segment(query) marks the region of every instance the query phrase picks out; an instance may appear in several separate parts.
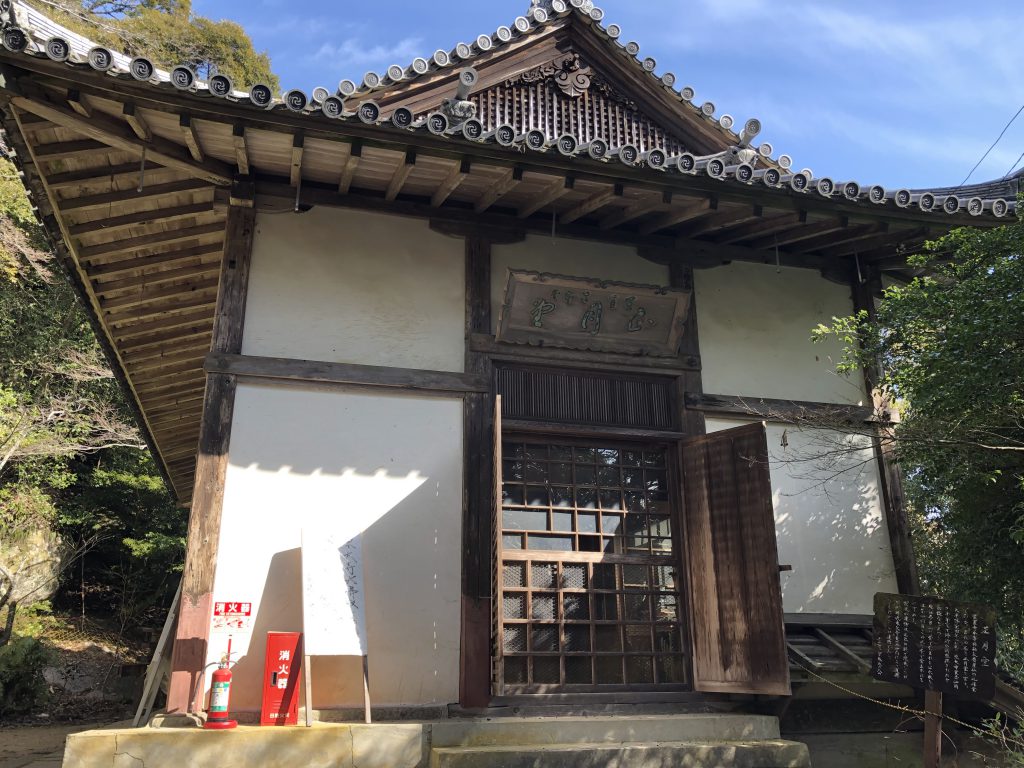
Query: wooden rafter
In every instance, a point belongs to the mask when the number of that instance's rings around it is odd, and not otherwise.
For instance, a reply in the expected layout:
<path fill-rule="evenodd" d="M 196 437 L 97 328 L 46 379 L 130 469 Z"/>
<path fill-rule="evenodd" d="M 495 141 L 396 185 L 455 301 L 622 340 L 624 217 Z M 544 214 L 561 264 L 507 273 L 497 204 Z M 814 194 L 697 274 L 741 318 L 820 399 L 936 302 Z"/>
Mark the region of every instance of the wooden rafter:
<path fill-rule="evenodd" d="M 124 177 L 133 177 L 137 180 L 140 174 L 140 164 L 137 160 L 133 162 L 99 166 L 73 171 L 69 171 L 51 174 L 48 178 L 48 185 L 53 189 L 58 190 L 66 188 L 78 188 L 89 184 L 102 182 L 108 184 L 115 182 Z M 161 169 L 161 165 L 147 161 L 146 172 Z"/>
<path fill-rule="evenodd" d="M 503 170 L 477 202 L 474 207 L 474 211 L 479 214 L 485 212 L 502 197 L 516 187 L 520 182 L 523 176 L 523 172 L 521 168 L 516 167 Z"/>
<path fill-rule="evenodd" d="M 244 126 L 235 124 L 232 128 L 232 142 L 239 174 L 246 175 L 250 175 L 250 167 L 249 154 L 246 139 L 246 130 Z"/>
<path fill-rule="evenodd" d="M 66 213 L 104 207 L 114 204 L 129 204 L 136 201 L 141 201 L 186 192 L 194 192 L 210 189 L 209 183 L 193 179 L 188 179 L 143 187 L 142 191 L 130 190 L 107 192 L 71 198 L 60 201 L 61 210 Z"/>
<path fill-rule="evenodd" d="M 179 206 L 151 211 L 143 211 L 71 225 L 68 228 L 70 233 L 76 236 L 87 235 L 100 232 L 111 232 L 134 226 L 174 221 L 180 219 L 212 212 L 214 208 L 212 202 L 206 202 Z"/>
<path fill-rule="evenodd" d="M 563 179 L 556 179 L 552 182 L 530 202 L 517 211 L 517 218 L 527 218 L 543 208 L 553 203 L 571 191 L 575 185 L 575 180 L 572 176 L 568 176 Z"/>
<path fill-rule="evenodd" d="M 193 159 L 198 163 L 203 163 L 205 159 L 199 136 L 193 120 L 191 116 L 187 114 L 182 114 L 179 118 L 179 127 L 186 145 Z"/>
<path fill-rule="evenodd" d="M 736 209 L 718 212 L 717 214 L 702 217 L 698 220 L 684 223 L 679 232 L 680 236 L 689 237 L 695 237 L 729 228 L 738 224 L 744 224 L 754 220 L 760 220 L 763 214 L 762 206 L 756 204 L 752 206 L 743 206 Z"/>
<path fill-rule="evenodd" d="M 137 112 L 137 107 L 133 102 L 128 102 L 123 105 L 122 114 L 126 122 L 132 130 L 141 141 L 147 142 L 152 139 L 152 132 L 145 120 Z"/>
<path fill-rule="evenodd" d="M 878 234 L 852 240 L 834 247 L 823 248 L 818 251 L 821 255 L 831 258 L 850 256 L 863 253 L 867 254 L 883 249 L 889 251 L 896 246 L 905 243 L 913 243 L 928 239 L 931 229 L 927 227 L 888 232 L 882 232 Z"/>
<path fill-rule="evenodd" d="M 75 112 L 86 118 L 91 118 L 93 113 L 90 105 L 77 89 L 69 89 L 67 93 L 67 99 L 69 107 Z"/>
<path fill-rule="evenodd" d="M 343 162 L 343 166 L 338 188 L 339 194 L 347 194 L 350 190 L 353 179 L 362 155 L 362 142 L 354 139 L 351 143 L 343 144 L 341 148 L 345 155 Z"/>
<path fill-rule="evenodd" d="M 185 263 L 199 263 L 203 257 L 208 257 L 221 253 L 223 243 L 218 242 L 175 251 L 121 260 L 115 262 L 89 266 L 89 276 L 111 278 L 115 276 L 142 272 L 146 270 L 161 267 L 171 267 Z"/>
<path fill-rule="evenodd" d="M 616 184 L 612 188 L 599 191 L 595 193 L 558 217 L 559 223 L 569 224 L 600 209 L 613 199 L 623 195 L 623 188 L 621 184 Z"/>
<path fill-rule="evenodd" d="M 782 247 L 813 238 L 820 235 L 832 233 L 843 229 L 849 226 L 849 219 L 843 216 L 829 218 L 809 224 L 795 225 L 790 229 L 755 239 L 745 244 L 749 248 L 767 248 Z"/>
<path fill-rule="evenodd" d="M 213 235 L 222 235 L 224 231 L 223 221 L 184 228 L 173 228 L 168 230 L 125 238 L 93 246 L 80 247 L 79 252 L 80 259 L 85 263 L 90 263 L 99 257 L 132 252 L 145 248 L 176 243 Z"/>
<path fill-rule="evenodd" d="M 148 141 L 143 141 L 122 123 L 97 115 L 87 120 L 71 110 L 16 95 L 11 102 L 19 109 L 39 115 L 62 127 L 68 128 L 110 147 L 141 155 L 144 149 L 148 157 L 165 166 L 187 171 L 191 176 L 224 186 L 230 185 L 232 175 L 230 169 L 219 161 L 200 162 L 189 156 L 180 145 L 154 136 Z"/>
<path fill-rule="evenodd" d="M 407 150 L 403 160 L 398 164 L 393 173 L 385 193 L 385 200 L 390 201 L 395 200 L 415 166 L 416 162 L 416 151 L 411 148 Z"/>
<path fill-rule="evenodd" d="M 792 213 L 787 212 L 764 217 L 763 219 L 727 228 L 717 234 L 713 241 L 717 243 L 727 244 L 739 242 L 754 237 L 761 237 L 785 230 L 805 222 L 807 216 L 806 212 Z"/>
<path fill-rule="evenodd" d="M 660 197 L 652 194 L 647 195 L 631 202 L 617 212 L 608 215 L 598 224 L 602 230 L 612 229 L 623 225 L 643 216 L 661 209 L 671 204 L 673 195 L 671 191 L 666 190 Z"/>
<path fill-rule="evenodd" d="M 659 215 L 647 222 L 641 224 L 638 231 L 644 235 L 649 235 L 699 217 L 713 214 L 717 209 L 717 200 L 713 198 L 707 198 L 672 210 Z"/>
<path fill-rule="evenodd" d="M 51 161 L 87 157 L 93 157 L 101 153 L 110 153 L 110 147 L 106 144 L 90 139 L 79 139 L 41 144 L 37 145 L 34 152 L 35 157 L 40 161 Z"/>
<path fill-rule="evenodd" d="M 843 243 L 853 240 L 857 240 L 887 232 L 889 226 L 887 222 L 877 222 L 846 227 L 840 234 L 832 233 L 827 233 L 814 238 L 804 239 L 794 246 L 792 245 L 786 249 L 793 253 L 809 253 L 818 252 L 822 248 L 837 243 Z"/>
<path fill-rule="evenodd" d="M 471 171 L 471 163 L 468 158 L 465 158 L 452 164 L 451 169 L 445 178 L 440 184 L 432 196 L 431 203 L 432 207 L 440 207 L 461 184 Z"/>
<path fill-rule="evenodd" d="M 105 297 L 111 294 L 126 290 L 132 290 L 143 287 L 192 279 L 215 273 L 219 270 L 219 263 L 207 262 L 171 270 L 145 273 L 130 277 L 104 282 L 94 282 L 94 289 L 97 295 Z"/>

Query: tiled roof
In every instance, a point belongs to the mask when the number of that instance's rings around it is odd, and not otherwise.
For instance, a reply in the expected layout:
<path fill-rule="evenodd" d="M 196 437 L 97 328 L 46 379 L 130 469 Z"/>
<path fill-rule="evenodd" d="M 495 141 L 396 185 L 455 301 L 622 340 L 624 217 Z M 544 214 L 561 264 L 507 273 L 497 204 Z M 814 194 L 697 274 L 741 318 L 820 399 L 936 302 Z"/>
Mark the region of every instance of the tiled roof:
<path fill-rule="evenodd" d="M 144 57 L 131 58 L 95 45 L 90 40 L 58 24 L 21 0 L 15 0 L 3 14 L 2 45 L 10 51 L 102 71 L 114 77 L 151 83 L 155 87 L 225 99 L 251 109 L 289 111 L 312 119 L 360 122 L 442 135 L 469 143 L 491 142 L 539 152 L 556 151 L 568 156 L 581 155 L 595 161 L 648 167 L 652 172 L 704 176 L 736 184 L 782 187 L 798 192 L 852 202 L 920 209 L 923 213 L 1007 216 L 1016 211 L 1017 178 L 966 187 L 919 190 L 889 189 L 815 176 L 811 169 L 793 170 L 789 156 L 776 156 L 770 144 L 752 145 L 762 126 L 757 119 L 748 120 L 739 132 L 734 131 L 734 119 L 726 113 L 715 117 L 718 108 L 711 102 L 693 103 L 693 87 L 677 88 L 677 79 L 671 72 L 661 72 L 655 59 L 642 56 L 637 42 L 622 42 L 621 27 L 605 21 L 604 12 L 589 0 L 534 0 L 526 14 L 488 34 L 482 34 L 470 43 L 459 43 L 451 51 L 437 50 L 431 57 L 389 66 L 385 73 L 367 72 L 360 83 L 343 79 L 334 94 L 321 87 L 309 94 L 293 89 L 278 98 L 266 84 L 253 84 L 247 91 L 238 89 L 225 75 L 216 74 L 202 82 L 190 68 L 181 65 L 168 72 Z M 574 135 L 548 136 L 539 130 L 518 134 L 508 125 L 487 131 L 477 119 L 439 109 L 423 118 L 400 106 L 385 116 L 373 96 L 444 69 L 472 73 L 473 58 L 571 17 L 589 26 L 610 46 L 621 53 L 625 66 L 634 67 L 651 79 L 652 84 L 671 93 L 696 119 L 716 124 L 729 148 L 703 157 L 686 152 L 671 155 L 659 148 L 644 150 L 629 144 L 614 146 L 602 138 L 583 142 Z"/>

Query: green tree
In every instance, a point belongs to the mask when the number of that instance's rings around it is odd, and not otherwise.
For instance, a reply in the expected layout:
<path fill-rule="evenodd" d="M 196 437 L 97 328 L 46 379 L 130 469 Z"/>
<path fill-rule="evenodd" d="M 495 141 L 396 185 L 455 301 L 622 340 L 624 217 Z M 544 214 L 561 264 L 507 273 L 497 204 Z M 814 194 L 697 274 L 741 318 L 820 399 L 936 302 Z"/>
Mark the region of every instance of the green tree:
<path fill-rule="evenodd" d="M 919 565 L 925 590 L 951 599 L 988 603 L 998 608 L 1004 631 L 1004 663 L 1021 678 L 1020 636 L 1024 623 L 1024 461 L 1024 220 L 993 229 L 960 229 L 931 244 L 911 263 L 926 270 L 926 276 L 885 291 L 874 323 L 864 314 L 839 319 L 815 332 L 818 337 L 837 335 L 846 342 L 846 356 L 839 366 L 843 371 L 881 359 L 884 370 L 882 384 L 901 412 L 894 430 L 894 444 L 906 475 Z"/>

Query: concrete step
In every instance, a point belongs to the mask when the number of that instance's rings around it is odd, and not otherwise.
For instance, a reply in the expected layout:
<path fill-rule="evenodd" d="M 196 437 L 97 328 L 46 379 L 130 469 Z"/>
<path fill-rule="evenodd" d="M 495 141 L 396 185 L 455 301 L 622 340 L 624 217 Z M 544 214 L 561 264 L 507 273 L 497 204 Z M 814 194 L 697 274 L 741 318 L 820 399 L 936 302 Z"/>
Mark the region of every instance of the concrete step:
<path fill-rule="evenodd" d="M 655 743 L 630 743 L 618 744 L 600 743 L 564 744 L 539 746 L 483 746 L 434 748 L 431 753 L 430 768 L 811 768 L 807 747 L 801 743 L 772 739 L 771 740 L 710 742 L 702 741 L 675 741 Z"/>
<path fill-rule="evenodd" d="M 751 741 L 780 738 L 778 720 L 770 716 L 731 714 L 689 714 L 685 715 L 654 715 L 623 717 L 500 718 L 485 720 L 451 720 L 432 724 L 431 743 L 433 747 L 545 745 L 568 745 L 589 743 L 664 742 L 698 741 L 703 742 L 728 741 Z"/>

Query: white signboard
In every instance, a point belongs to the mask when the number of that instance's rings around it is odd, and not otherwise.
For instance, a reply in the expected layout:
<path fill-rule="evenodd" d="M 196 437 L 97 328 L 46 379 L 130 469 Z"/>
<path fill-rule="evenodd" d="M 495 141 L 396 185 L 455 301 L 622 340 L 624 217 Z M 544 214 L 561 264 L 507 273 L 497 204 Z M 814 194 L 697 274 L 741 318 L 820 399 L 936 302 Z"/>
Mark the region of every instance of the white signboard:
<path fill-rule="evenodd" d="M 302 576 L 304 643 L 304 654 L 311 656 L 367 656 L 367 643 L 362 556 L 362 533 L 335 533 L 316 528 L 304 528 L 302 532 Z"/>

